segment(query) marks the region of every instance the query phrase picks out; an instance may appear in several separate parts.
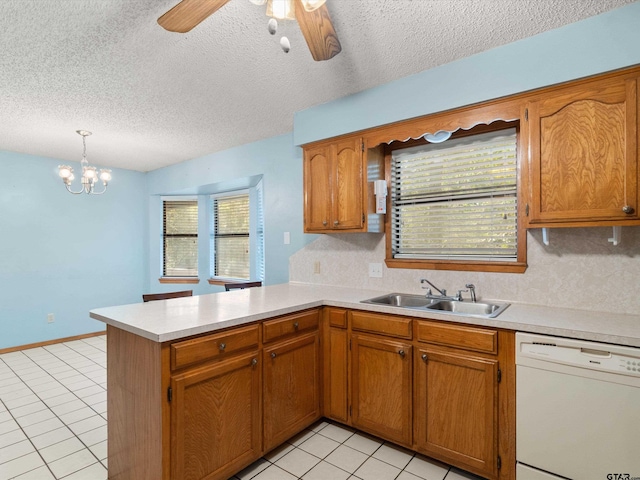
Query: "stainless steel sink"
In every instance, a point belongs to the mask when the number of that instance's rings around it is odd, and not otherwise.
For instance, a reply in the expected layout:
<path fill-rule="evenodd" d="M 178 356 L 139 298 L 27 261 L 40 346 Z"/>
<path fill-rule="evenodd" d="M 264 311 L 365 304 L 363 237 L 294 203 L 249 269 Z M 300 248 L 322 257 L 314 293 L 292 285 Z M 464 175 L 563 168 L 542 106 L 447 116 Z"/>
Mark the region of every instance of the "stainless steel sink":
<path fill-rule="evenodd" d="M 510 304 L 504 304 L 460 301 L 450 300 L 442 300 L 425 307 L 431 310 L 435 310 L 463 315 L 481 316 L 483 317 L 494 318 L 507 308 Z"/>
<path fill-rule="evenodd" d="M 407 308 L 423 308 L 434 303 L 434 301 L 426 298 L 424 295 L 418 295 L 395 293 L 390 293 L 392 294 L 385 295 L 367 300 L 362 301 L 361 303 L 367 303 L 381 305 L 386 305 Z"/>
<path fill-rule="evenodd" d="M 505 303 L 490 303 L 452 300 L 429 299 L 422 295 L 395 293 L 385 295 L 362 301 L 361 303 L 400 307 L 409 309 L 430 310 L 459 315 L 489 318 L 495 318 L 511 304 Z"/>

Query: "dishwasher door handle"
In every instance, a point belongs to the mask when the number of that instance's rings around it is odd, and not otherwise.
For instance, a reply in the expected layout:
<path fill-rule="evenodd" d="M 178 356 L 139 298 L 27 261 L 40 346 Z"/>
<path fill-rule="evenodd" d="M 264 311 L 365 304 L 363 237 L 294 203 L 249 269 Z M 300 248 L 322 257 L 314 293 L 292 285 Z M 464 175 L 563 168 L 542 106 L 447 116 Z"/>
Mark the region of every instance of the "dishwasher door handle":
<path fill-rule="evenodd" d="M 611 352 L 600 350 L 585 348 L 581 348 L 580 351 L 581 354 L 597 358 L 611 358 L 612 356 Z"/>

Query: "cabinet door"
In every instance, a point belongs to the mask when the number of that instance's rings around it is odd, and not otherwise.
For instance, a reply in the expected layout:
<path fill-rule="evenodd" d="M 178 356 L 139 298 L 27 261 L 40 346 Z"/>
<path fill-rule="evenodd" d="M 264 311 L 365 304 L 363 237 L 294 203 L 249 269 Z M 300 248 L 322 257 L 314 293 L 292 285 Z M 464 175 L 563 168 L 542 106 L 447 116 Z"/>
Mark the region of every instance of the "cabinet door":
<path fill-rule="evenodd" d="M 305 150 L 304 167 L 304 209 L 305 231 L 321 231 L 331 228 L 332 218 L 331 206 L 332 206 L 331 194 L 332 184 L 332 168 L 331 161 L 332 149 L 330 145 Z"/>
<path fill-rule="evenodd" d="M 348 423 L 348 369 L 347 361 L 348 355 L 348 338 L 346 329 L 330 327 L 328 330 L 328 335 L 327 340 L 324 344 L 324 415 L 328 417 L 344 423 Z"/>
<path fill-rule="evenodd" d="M 361 138 L 343 140 L 335 144 L 335 156 L 334 169 L 335 181 L 332 194 L 333 202 L 333 223 L 332 228 L 341 230 L 346 229 L 361 229 L 364 225 L 364 199 L 365 195 L 363 188 L 367 185 L 363 170 Z"/>
<path fill-rule="evenodd" d="M 530 191 L 531 195 L 529 223 L 578 222 L 612 220 L 638 220 L 637 121 L 637 92 L 635 79 L 617 79 L 613 78 L 567 88 L 529 105 L 529 130 L 531 153 Z"/>
<path fill-rule="evenodd" d="M 320 417 L 319 344 L 319 331 L 276 344 L 263 350 L 264 360 L 264 437 L 265 451 L 277 446 L 312 423 Z"/>
<path fill-rule="evenodd" d="M 261 455 L 261 371 L 257 351 L 209 366 L 194 369 L 172 377 L 171 424 L 171 460 L 172 478 L 187 480 L 229 477 Z"/>
<path fill-rule="evenodd" d="M 494 477 L 497 473 L 497 381 L 498 361 L 494 360 L 419 348 L 415 360 L 415 441 L 416 450 L 446 461 L 479 474 Z"/>
<path fill-rule="evenodd" d="M 351 366 L 352 404 L 352 424 L 356 427 L 403 445 L 411 445 L 412 405 L 412 380 L 411 345 L 382 337 L 359 335 L 353 334 L 352 339 Z"/>

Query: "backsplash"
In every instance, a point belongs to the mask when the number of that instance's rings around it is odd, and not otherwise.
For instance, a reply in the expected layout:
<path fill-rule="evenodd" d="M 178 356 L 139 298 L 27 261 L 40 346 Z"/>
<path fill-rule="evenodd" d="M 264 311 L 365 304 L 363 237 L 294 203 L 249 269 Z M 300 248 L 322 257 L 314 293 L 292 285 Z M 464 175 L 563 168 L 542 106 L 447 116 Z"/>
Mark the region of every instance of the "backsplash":
<path fill-rule="evenodd" d="M 381 290 L 389 292 L 421 293 L 420 278 L 427 278 L 438 287 L 454 293 L 468 283 L 475 284 L 479 298 L 604 311 L 609 308 L 603 300 L 615 299 L 617 313 L 640 314 L 640 295 L 635 289 L 640 286 L 640 227 L 623 227 L 620 245 L 614 246 L 606 240 L 612 236 L 612 228 L 598 227 L 592 228 L 549 229 L 550 246 L 545 246 L 542 241 L 542 231 L 538 229 L 529 230 L 527 236 L 527 271 L 523 274 L 396 269 L 389 269 L 384 265 L 385 249 L 385 238 L 383 234 L 351 234 L 323 235 L 289 258 L 290 281 Z M 369 263 L 383 263 L 383 278 L 369 278 Z M 313 273 L 318 261 L 320 273 Z"/>

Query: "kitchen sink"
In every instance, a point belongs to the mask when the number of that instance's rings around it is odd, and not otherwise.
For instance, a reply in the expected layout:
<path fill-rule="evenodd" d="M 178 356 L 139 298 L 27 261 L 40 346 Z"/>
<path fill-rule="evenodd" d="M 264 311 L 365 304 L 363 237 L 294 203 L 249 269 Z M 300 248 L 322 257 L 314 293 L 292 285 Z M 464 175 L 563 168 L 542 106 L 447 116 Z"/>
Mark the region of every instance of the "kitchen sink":
<path fill-rule="evenodd" d="M 510 305 L 508 304 L 473 302 L 450 300 L 442 300 L 427 306 L 428 309 L 435 310 L 463 315 L 469 315 L 493 318 L 497 316 Z"/>
<path fill-rule="evenodd" d="M 381 305 L 385 305 L 408 308 L 424 308 L 438 300 L 430 300 L 423 295 L 419 295 L 395 293 L 390 293 L 392 294 L 385 295 L 367 300 L 362 301 L 361 303 L 367 303 Z"/>
<path fill-rule="evenodd" d="M 488 318 L 495 318 L 511 304 L 507 303 L 491 303 L 466 301 L 446 299 L 430 299 L 423 295 L 406 294 L 398 293 L 392 293 L 385 295 L 362 301 L 361 303 L 400 307 L 409 309 L 430 310 L 457 315 L 481 317 Z"/>

